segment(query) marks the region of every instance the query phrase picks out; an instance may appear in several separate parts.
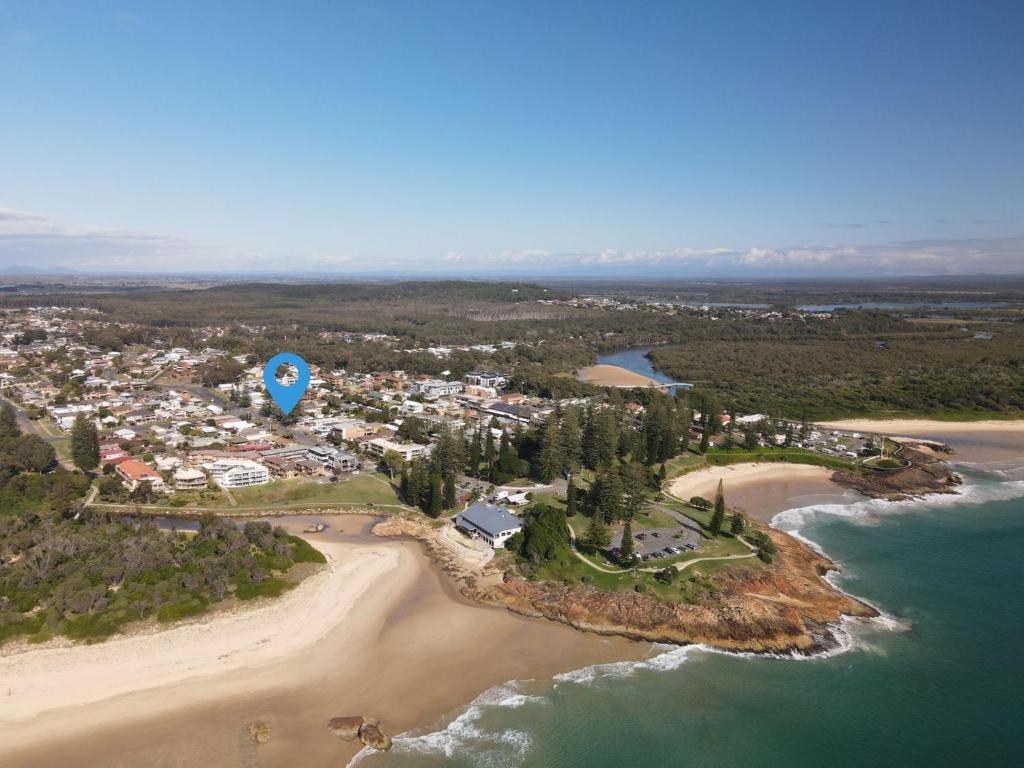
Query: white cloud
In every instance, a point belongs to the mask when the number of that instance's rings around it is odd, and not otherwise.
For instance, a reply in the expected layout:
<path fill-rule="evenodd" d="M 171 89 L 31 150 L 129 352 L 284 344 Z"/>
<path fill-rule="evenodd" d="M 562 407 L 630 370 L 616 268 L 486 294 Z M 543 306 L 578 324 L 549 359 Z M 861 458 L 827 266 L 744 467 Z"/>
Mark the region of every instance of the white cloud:
<path fill-rule="evenodd" d="M 130 271 L 169 270 L 184 259 L 202 256 L 208 250 L 191 241 L 177 237 L 144 232 L 106 229 L 92 226 L 69 225 L 46 215 L 0 206 L 0 264 L 46 265 L 88 270 L 116 269 Z"/>
<path fill-rule="evenodd" d="M 997 239 L 925 240 L 868 246 L 856 246 L 836 244 L 815 246 L 730 248 L 720 247 L 707 249 L 681 248 L 666 250 L 625 250 L 609 249 L 593 252 L 553 252 L 541 249 L 494 252 L 473 259 L 461 253 L 448 255 L 446 261 L 465 267 L 472 265 L 491 267 L 527 265 L 537 267 L 604 267 L 625 269 L 630 267 L 654 266 L 666 269 L 731 272 L 754 271 L 792 274 L 804 271 L 826 274 L 869 274 L 873 271 L 912 274 L 1024 273 L 1024 237 Z"/>
<path fill-rule="evenodd" d="M 820 275 L 1024 273 L 1024 237 L 924 240 L 867 246 L 854 246 L 838 243 L 820 245 L 693 248 L 681 247 L 663 250 L 607 249 L 588 251 L 558 251 L 541 247 L 476 254 L 453 250 L 433 259 L 415 253 L 379 256 L 330 248 L 307 253 L 275 253 L 232 251 L 170 235 L 67 224 L 47 215 L 0 206 L 0 266 L 62 267 L 75 270 L 103 272 L 183 272 L 187 271 L 320 272 L 367 271 L 400 274 L 518 271 L 524 275 L 550 273 L 682 274 L 811 276 Z"/>

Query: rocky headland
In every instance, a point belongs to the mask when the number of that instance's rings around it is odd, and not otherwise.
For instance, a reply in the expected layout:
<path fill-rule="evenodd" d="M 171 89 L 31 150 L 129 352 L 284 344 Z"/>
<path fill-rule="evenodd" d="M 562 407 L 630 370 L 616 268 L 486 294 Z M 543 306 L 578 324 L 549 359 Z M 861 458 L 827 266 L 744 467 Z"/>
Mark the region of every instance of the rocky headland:
<path fill-rule="evenodd" d="M 934 493 L 954 493 L 962 481 L 958 475 L 950 471 L 943 459 L 954 451 L 947 445 L 932 441 L 914 441 L 906 440 L 900 442 L 899 460 L 907 461 L 910 466 L 888 469 L 872 469 L 865 467 L 858 471 L 840 470 L 833 473 L 832 480 L 842 486 L 850 488 L 870 497 L 892 500 L 904 500 Z"/>
<path fill-rule="evenodd" d="M 821 577 L 836 566 L 788 534 L 766 529 L 778 549 L 773 564 L 751 569 L 740 564 L 707 577 L 714 590 L 697 603 L 669 602 L 632 591 L 606 592 L 584 584 L 569 586 L 528 580 L 493 562 L 479 570 L 466 567 L 455 553 L 441 544 L 437 530 L 419 521 L 395 517 L 381 522 L 372 531 L 379 536 L 410 536 L 424 542 L 432 558 L 457 581 L 463 595 L 478 602 L 501 605 L 518 614 L 562 622 L 583 631 L 624 636 L 632 639 L 681 644 L 700 643 L 727 650 L 766 653 L 812 653 L 829 647 L 834 641 L 830 628 L 846 616 L 870 618 L 879 615 L 875 609 L 839 591 Z"/>

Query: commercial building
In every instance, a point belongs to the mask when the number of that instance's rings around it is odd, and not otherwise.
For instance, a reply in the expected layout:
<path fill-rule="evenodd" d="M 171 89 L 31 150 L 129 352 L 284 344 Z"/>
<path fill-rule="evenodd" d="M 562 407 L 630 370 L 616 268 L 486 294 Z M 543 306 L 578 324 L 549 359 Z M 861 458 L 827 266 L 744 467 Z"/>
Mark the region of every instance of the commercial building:
<path fill-rule="evenodd" d="M 491 371 L 485 371 L 481 370 L 468 373 L 464 376 L 464 381 L 469 384 L 496 389 L 501 389 L 508 384 L 508 378 L 506 375 Z"/>
<path fill-rule="evenodd" d="M 403 457 L 406 461 L 410 461 L 415 458 L 425 456 L 429 451 L 428 446 L 421 445 L 413 443 L 403 444 L 394 442 L 385 438 L 376 438 L 367 442 L 367 447 L 370 453 L 378 457 L 382 457 L 389 451 L 394 451 Z"/>
<path fill-rule="evenodd" d="M 522 530 L 523 525 L 520 519 L 502 508 L 481 502 L 477 502 L 459 513 L 456 517 L 455 523 L 457 528 L 472 537 L 482 539 L 495 549 L 502 548 L 509 537 Z"/>
<path fill-rule="evenodd" d="M 238 488 L 266 484 L 270 479 L 270 474 L 267 467 L 255 461 L 244 459 L 219 459 L 214 462 L 203 466 L 218 485 L 224 488 Z"/>
<path fill-rule="evenodd" d="M 463 392 L 463 385 L 461 382 L 447 381 L 437 379 L 429 379 L 416 382 L 416 391 L 428 397 L 438 397 L 451 395 Z"/>

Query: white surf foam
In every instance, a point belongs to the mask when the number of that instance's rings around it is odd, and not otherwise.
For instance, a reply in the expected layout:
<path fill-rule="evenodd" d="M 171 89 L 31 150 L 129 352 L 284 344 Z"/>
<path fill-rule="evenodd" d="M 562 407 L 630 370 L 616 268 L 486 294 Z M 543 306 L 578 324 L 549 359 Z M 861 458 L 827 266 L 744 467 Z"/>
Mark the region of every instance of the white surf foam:
<path fill-rule="evenodd" d="M 812 654 L 797 652 L 778 654 L 728 651 L 700 644 L 683 646 L 655 645 L 659 653 L 644 660 L 592 665 L 553 677 L 554 687 L 564 684 L 592 685 L 604 680 L 624 679 L 643 671 L 659 672 L 678 669 L 693 655 L 702 652 L 747 659 L 815 662 L 832 658 L 852 650 L 870 653 L 884 653 L 884 648 L 871 641 L 875 632 L 907 632 L 911 624 L 872 605 L 880 614 L 875 618 L 845 616 L 828 627 L 828 637 L 821 636 L 827 647 Z M 520 766 L 533 745 L 529 734 L 521 730 L 509 729 L 494 731 L 482 728 L 478 721 L 490 708 L 517 708 L 532 703 L 551 703 L 547 697 L 524 693 L 521 682 L 513 681 L 484 692 L 444 729 L 424 734 L 406 733 L 394 738 L 393 753 L 427 753 L 449 758 L 457 754 L 473 753 L 475 764 L 482 766 Z M 828 556 L 819 544 L 801 534 L 800 529 L 820 514 L 865 521 L 876 515 L 900 513 L 923 507 L 965 505 L 1024 497 L 1024 479 L 983 484 L 966 483 L 951 494 L 931 494 L 903 501 L 870 499 L 847 504 L 834 503 L 813 505 L 783 511 L 774 516 L 771 525 L 792 535 L 818 553 Z M 850 594 L 839 585 L 840 572 L 830 572 L 823 577 L 836 589 L 869 605 L 868 601 Z M 377 752 L 365 747 L 348 765 L 353 766 Z"/>
<path fill-rule="evenodd" d="M 560 683 L 588 683 L 607 678 L 624 678 L 643 670 L 662 671 L 676 669 L 684 663 L 692 653 L 708 648 L 702 645 L 677 646 L 658 644 L 654 648 L 660 651 L 657 655 L 638 661 L 627 661 L 593 665 L 569 672 L 556 675 L 553 679 L 556 685 Z"/>
<path fill-rule="evenodd" d="M 393 738 L 392 754 L 426 754 L 451 758 L 457 755 L 472 754 L 476 765 L 496 768 L 519 765 L 532 746 L 532 740 L 527 732 L 514 729 L 488 730 L 478 722 L 487 711 L 502 708 L 517 708 L 530 703 L 548 703 L 548 698 L 523 693 L 523 684 L 515 680 L 485 691 L 443 729 L 426 733 L 407 732 Z M 364 748 L 347 764 L 351 767 L 374 755 L 382 754 L 369 748 Z"/>
<path fill-rule="evenodd" d="M 817 516 L 826 515 L 866 521 L 878 515 L 896 514 L 926 507 L 972 505 L 992 501 L 1013 499 L 1024 496 L 1024 480 L 1010 480 L 1001 482 L 969 483 L 957 487 L 953 493 L 935 493 L 900 501 L 892 501 L 881 499 L 868 499 L 849 504 L 823 504 L 794 508 L 780 512 L 772 518 L 771 525 L 796 536 L 802 528 Z M 801 536 L 802 541 L 821 553 L 821 548 Z"/>

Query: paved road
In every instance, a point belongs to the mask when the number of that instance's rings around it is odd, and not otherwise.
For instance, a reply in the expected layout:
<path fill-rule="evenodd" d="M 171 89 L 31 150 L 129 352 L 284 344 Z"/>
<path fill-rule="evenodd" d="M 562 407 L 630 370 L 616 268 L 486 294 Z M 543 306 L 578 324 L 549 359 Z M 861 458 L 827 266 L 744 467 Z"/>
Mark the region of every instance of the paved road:
<path fill-rule="evenodd" d="M 24 433 L 36 435 L 45 442 L 52 445 L 63 443 L 69 440 L 69 436 L 58 434 L 51 434 L 37 421 L 29 418 L 26 411 L 18 403 L 1 396 L 0 400 L 8 403 L 14 408 L 19 426 Z M 73 462 L 67 459 L 62 459 L 58 456 L 59 463 L 67 469 L 74 469 Z"/>

